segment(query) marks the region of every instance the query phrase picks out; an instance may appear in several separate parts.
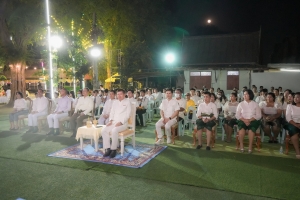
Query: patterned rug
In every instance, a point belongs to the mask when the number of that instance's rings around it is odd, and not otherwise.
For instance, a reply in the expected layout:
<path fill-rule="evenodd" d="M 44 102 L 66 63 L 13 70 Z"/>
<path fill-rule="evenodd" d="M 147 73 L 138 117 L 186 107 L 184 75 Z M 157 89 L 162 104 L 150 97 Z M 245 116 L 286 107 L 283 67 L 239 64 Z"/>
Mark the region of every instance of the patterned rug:
<path fill-rule="evenodd" d="M 76 144 L 72 146 L 66 148 L 50 154 L 48 156 L 54 157 L 65 158 L 95 162 L 97 162 L 122 166 L 134 168 L 141 168 L 152 159 L 165 149 L 168 147 L 162 146 L 142 144 L 136 144 L 135 150 L 131 144 L 126 144 L 124 154 L 122 157 L 119 148 L 117 154 L 115 158 L 103 157 L 102 141 L 99 141 L 99 148 L 98 152 L 94 152 L 94 147 L 90 144 L 90 140 L 84 141 L 83 150 L 80 149 L 80 144 Z"/>

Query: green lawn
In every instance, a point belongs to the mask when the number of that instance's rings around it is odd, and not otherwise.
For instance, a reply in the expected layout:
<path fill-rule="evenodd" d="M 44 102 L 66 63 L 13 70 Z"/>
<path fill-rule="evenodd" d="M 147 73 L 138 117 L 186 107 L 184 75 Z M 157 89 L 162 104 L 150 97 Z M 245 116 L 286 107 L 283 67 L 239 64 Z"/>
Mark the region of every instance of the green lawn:
<path fill-rule="evenodd" d="M 295 155 L 292 147 L 289 155 L 279 154 L 280 144 L 263 144 L 261 153 L 256 151 L 252 154 L 240 153 L 235 150 L 235 143 L 227 144 L 218 139 L 215 147 L 212 151 L 196 150 L 191 145 L 192 139 L 190 134 L 180 138 L 175 145 L 171 145 L 165 150 L 141 169 L 135 169 L 76 160 L 48 157 L 48 154 L 77 143 L 75 139 L 69 138 L 70 132 L 63 135 L 46 137 L 45 131 L 37 134 L 25 134 L 25 128 L 17 132 L 8 131 L 9 126 L 7 114 L 10 110 L 0 105 L 0 160 L 1 180 L 0 185 L 1 199 L 15 199 L 19 197 L 26 199 L 150 199 L 264 199 L 268 198 L 283 199 L 299 199 L 295 192 L 300 182 L 299 160 L 294 159 Z M 138 128 L 136 135 L 137 142 L 152 144 L 154 140 L 154 121 L 145 128 Z"/>

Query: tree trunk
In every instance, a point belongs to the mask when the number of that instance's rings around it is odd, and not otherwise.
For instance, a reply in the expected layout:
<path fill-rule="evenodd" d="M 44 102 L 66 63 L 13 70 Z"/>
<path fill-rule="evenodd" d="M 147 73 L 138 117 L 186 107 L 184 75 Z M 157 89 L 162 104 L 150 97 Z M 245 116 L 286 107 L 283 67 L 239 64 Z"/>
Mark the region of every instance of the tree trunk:
<path fill-rule="evenodd" d="M 10 64 L 11 80 L 11 87 L 10 85 L 11 93 L 11 98 L 9 104 L 9 105 L 13 105 L 15 99 L 15 95 L 17 91 L 22 92 L 22 93 L 25 99 L 26 93 L 25 95 L 26 90 L 25 75 L 25 70 L 26 66 L 25 62 L 21 61 L 13 64 Z"/>

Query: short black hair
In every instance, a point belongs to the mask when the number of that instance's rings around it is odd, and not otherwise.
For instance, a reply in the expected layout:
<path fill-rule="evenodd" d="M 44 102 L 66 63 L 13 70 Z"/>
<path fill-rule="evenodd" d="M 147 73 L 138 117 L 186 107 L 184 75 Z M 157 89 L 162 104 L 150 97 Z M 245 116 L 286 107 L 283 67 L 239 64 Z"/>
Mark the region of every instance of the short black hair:
<path fill-rule="evenodd" d="M 93 93 L 99 93 L 99 91 L 98 90 L 94 90 Z"/>
<path fill-rule="evenodd" d="M 131 89 L 127 89 L 129 90 L 126 92 L 130 92 L 134 93 L 135 92 Z"/>
<path fill-rule="evenodd" d="M 271 92 L 270 91 L 267 95 L 273 96 L 272 97 L 274 102 L 275 100 L 275 94 Z"/>
<path fill-rule="evenodd" d="M 215 93 L 210 93 L 210 97 L 213 96 L 216 101 L 217 99 Z"/>
<path fill-rule="evenodd" d="M 83 88 L 86 89 L 89 93 L 90 89 L 87 87 Z"/>
<path fill-rule="evenodd" d="M 202 94 L 207 95 L 209 95 L 211 98 L 211 93 L 206 91 Z"/>
<path fill-rule="evenodd" d="M 114 90 L 110 90 L 108 91 L 113 93 L 116 94 L 116 91 Z"/>
<path fill-rule="evenodd" d="M 192 90 L 195 91 L 195 88 L 191 88 L 190 91 Z"/>
<path fill-rule="evenodd" d="M 249 99 L 252 100 L 254 99 L 254 94 L 252 90 L 248 89 L 243 92 L 247 92 L 249 96 Z"/>
<path fill-rule="evenodd" d="M 167 88 L 166 91 L 166 92 L 169 91 L 172 93 L 173 93 L 173 90 L 171 88 Z"/>
<path fill-rule="evenodd" d="M 237 93 L 236 92 L 232 92 L 231 95 L 235 96 L 237 99 Z"/>
<path fill-rule="evenodd" d="M 182 89 L 180 88 L 175 89 L 180 92 L 181 93 L 182 93 Z"/>
<path fill-rule="evenodd" d="M 123 92 L 121 93 L 125 94 L 125 90 L 120 88 L 120 89 L 117 90 L 117 92 Z"/>
<path fill-rule="evenodd" d="M 18 91 L 18 92 L 15 93 L 18 94 L 22 97 L 20 98 L 23 98 L 23 96 L 22 92 Z"/>
<path fill-rule="evenodd" d="M 139 91 L 145 93 L 145 92 L 146 91 L 142 89 L 142 90 Z"/>

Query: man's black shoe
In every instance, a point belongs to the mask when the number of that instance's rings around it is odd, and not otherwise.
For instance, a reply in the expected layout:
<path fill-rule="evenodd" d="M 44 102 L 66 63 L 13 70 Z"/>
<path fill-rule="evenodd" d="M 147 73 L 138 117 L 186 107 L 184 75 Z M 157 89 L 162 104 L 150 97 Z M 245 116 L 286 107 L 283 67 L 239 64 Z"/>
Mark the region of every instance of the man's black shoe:
<path fill-rule="evenodd" d="M 211 149 L 209 145 L 208 147 L 207 145 L 206 150 L 210 150 Z"/>
<path fill-rule="evenodd" d="M 114 158 L 115 157 L 117 152 L 115 151 L 117 150 L 112 150 L 110 154 L 110 158 Z"/>
<path fill-rule="evenodd" d="M 199 145 L 195 148 L 198 149 L 199 149 L 203 146 L 201 145 Z"/>
<path fill-rule="evenodd" d="M 60 133 L 58 127 L 53 134 L 55 135 L 59 135 Z"/>
<path fill-rule="evenodd" d="M 105 150 L 105 155 L 104 153 L 103 157 L 107 157 L 110 156 L 110 155 L 112 151 L 111 152 L 110 148 L 109 148 Z"/>
<path fill-rule="evenodd" d="M 54 134 L 54 129 L 52 128 L 50 128 L 50 132 L 45 135 L 50 135 Z"/>

